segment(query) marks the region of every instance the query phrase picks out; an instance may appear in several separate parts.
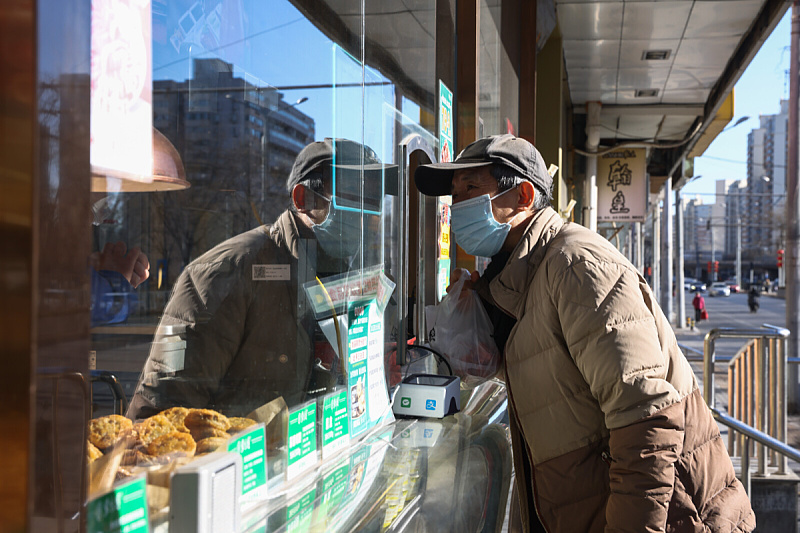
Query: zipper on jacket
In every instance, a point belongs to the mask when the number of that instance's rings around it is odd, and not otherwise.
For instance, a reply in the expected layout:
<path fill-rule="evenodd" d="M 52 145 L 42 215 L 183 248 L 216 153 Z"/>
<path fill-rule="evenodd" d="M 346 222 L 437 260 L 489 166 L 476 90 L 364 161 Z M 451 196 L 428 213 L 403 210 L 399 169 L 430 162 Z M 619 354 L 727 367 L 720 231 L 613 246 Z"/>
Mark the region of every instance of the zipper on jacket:
<path fill-rule="evenodd" d="M 538 493 L 535 481 L 535 466 L 533 463 L 529 447 L 524 435 L 521 424 L 517 416 L 517 411 L 515 402 L 508 386 L 507 368 L 506 370 L 506 385 L 507 395 L 514 409 L 513 415 L 517 423 L 517 427 L 524 444 L 526 453 L 527 453 L 531 471 L 531 488 L 533 492 L 532 497 L 535 512 L 538 520 L 544 529 L 546 533 L 549 533 L 550 531 L 545 523 L 542 519 L 538 507 L 537 498 L 538 500 Z"/>

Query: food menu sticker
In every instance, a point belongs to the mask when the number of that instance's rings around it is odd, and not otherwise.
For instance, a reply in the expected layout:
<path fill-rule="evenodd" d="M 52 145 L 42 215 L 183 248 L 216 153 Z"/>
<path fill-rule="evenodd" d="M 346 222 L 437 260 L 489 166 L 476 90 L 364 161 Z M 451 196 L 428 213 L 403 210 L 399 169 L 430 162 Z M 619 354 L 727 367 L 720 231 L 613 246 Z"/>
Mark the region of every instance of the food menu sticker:
<path fill-rule="evenodd" d="M 323 459 L 326 459 L 347 446 L 349 442 L 349 419 L 347 395 L 347 390 L 342 390 L 326 396 L 323 400 L 322 419 L 322 453 Z"/>
<path fill-rule="evenodd" d="M 383 315 L 375 301 L 355 302 L 348 311 L 348 385 L 350 416 L 350 435 L 354 437 L 385 420 L 393 418 L 389 404 L 388 394 L 385 380 L 384 361 Z"/>
<path fill-rule="evenodd" d="M 453 160 L 453 126 L 452 109 L 453 93 L 440 79 L 439 84 L 439 144 L 440 146 L 439 163 L 450 162 Z"/>
<path fill-rule="evenodd" d="M 90 161 L 94 172 L 141 181 L 151 181 L 153 160 L 152 143 L 152 91 L 151 0 L 91 0 L 91 82 Z"/>
<path fill-rule="evenodd" d="M 242 496 L 248 495 L 248 499 L 256 498 L 265 490 L 267 478 L 266 469 L 266 449 L 265 428 L 264 424 L 258 424 L 228 441 L 227 451 L 237 453 L 241 456 L 243 468 L 242 489 Z"/>
<path fill-rule="evenodd" d="M 351 421 L 350 426 L 352 435 L 357 435 L 369 427 L 369 415 L 367 411 L 368 405 L 368 366 L 367 362 L 369 335 L 369 311 L 371 304 L 366 302 L 360 302 L 352 305 L 348 312 L 348 344 L 347 348 L 348 360 L 348 389 L 350 404 L 350 411 Z"/>
<path fill-rule="evenodd" d="M 88 506 L 87 529 L 88 533 L 149 533 L 149 522 L 146 495 L 146 485 L 145 476 L 141 475 L 117 486 L 110 492 L 89 502 Z"/>
<path fill-rule="evenodd" d="M 292 504 L 287 507 L 286 514 L 286 532 L 304 532 L 309 531 L 314 508 L 313 505 L 316 498 L 316 487 L 314 487 Z"/>
<path fill-rule="evenodd" d="M 308 468 L 316 464 L 317 441 L 316 436 L 316 401 L 313 401 L 290 412 L 288 426 L 288 456 L 287 479 L 292 480 Z"/>

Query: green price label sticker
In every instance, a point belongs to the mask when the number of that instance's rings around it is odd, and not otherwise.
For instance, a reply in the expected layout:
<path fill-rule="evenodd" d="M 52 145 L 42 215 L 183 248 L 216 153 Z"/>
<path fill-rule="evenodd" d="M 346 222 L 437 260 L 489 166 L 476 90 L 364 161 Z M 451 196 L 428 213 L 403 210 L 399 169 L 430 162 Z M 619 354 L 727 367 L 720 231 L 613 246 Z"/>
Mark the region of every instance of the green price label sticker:
<path fill-rule="evenodd" d="M 328 396 L 323 400 L 322 435 L 323 456 L 325 457 L 341 449 L 347 445 L 349 434 L 349 420 L 347 396 L 347 391 L 343 390 Z"/>
<path fill-rule="evenodd" d="M 242 495 L 246 495 L 252 491 L 265 486 L 267 478 L 266 471 L 265 429 L 263 424 L 259 424 L 251 429 L 238 435 L 229 441 L 227 447 L 227 451 L 237 453 L 241 456 L 243 468 L 242 489 Z"/>
<path fill-rule="evenodd" d="M 112 491 L 91 501 L 88 506 L 87 529 L 88 533 L 149 533 L 149 523 L 146 498 L 146 484 L 144 476 L 140 476 L 127 483 L 116 486 Z"/>
<path fill-rule="evenodd" d="M 307 468 L 315 464 L 317 447 L 316 436 L 316 402 L 312 402 L 289 413 L 288 429 L 288 461 L 287 476 L 291 480 Z"/>

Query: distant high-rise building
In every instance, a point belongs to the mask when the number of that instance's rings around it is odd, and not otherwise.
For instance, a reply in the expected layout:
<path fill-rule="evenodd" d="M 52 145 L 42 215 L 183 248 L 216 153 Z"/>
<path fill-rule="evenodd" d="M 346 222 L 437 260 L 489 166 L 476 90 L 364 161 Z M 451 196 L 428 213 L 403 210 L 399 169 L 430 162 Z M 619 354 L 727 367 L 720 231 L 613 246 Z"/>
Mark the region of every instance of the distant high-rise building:
<path fill-rule="evenodd" d="M 740 246 L 740 238 L 744 239 L 747 202 L 747 184 L 746 180 L 737 180 L 735 181 L 725 180 L 724 217 L 725 224 L 724 229 L 724 242 L 725 258 L 735 260 L 737 248 Z M 741 236 L 737 233 L 741 230 Z"/>
<path fill-rule="evenodd" d="M 773 257 L 782 240 L 781 225 L 778 221 L 782 220 L 785 207 L 786 179 L 786 165 L 788 157 L 788 100 L 782 100 L 779 114 L 760 116 L 760 127 L 751 131 L 748 137 L 747 178 L 747 203 L 746 214 L 744 218 L 743 243 L 744 252 L 749 259 L 757 261 L 765 261 Z"/>

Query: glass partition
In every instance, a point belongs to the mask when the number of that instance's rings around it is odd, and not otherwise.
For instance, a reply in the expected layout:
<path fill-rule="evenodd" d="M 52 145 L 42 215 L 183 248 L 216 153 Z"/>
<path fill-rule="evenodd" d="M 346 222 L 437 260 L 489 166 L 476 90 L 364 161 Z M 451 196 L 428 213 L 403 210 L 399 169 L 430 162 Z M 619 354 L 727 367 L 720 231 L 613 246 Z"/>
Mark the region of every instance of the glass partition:
<path fill-rule="evenodd" d="M 407 307 L 399 305 L 404 278 L 401 194 L 408 188 L 398 170 L 401 139 L 414 132 L 433 142 L 435 123 L 435 2 L 270 0 L 151 0 L 151 46 L 153 175 L 135 181 L 94 168 L 91 196 L 93 216 L 91 367 L 94 372 L 90 457 L 104 468 L 120 465 L 119 476 L 126 477 L 164 462 L 159 444 L 176 431 L 192 437 L 183 455 L 201 454 L 257 421 L 265 424 L 270 476 L 283 476 L 286 461 L 293 462 L 292 422 L 316 400 L 320 419 L 330 397 L 344 392 L 348 412 L 347 435 L 354 440 L 391 417 L 388 388 L 400 379 L 395 354 L 406 338 L 403 328 Z M 128 450 L 113 462 L 109 455 L 121 441 Z"/>

